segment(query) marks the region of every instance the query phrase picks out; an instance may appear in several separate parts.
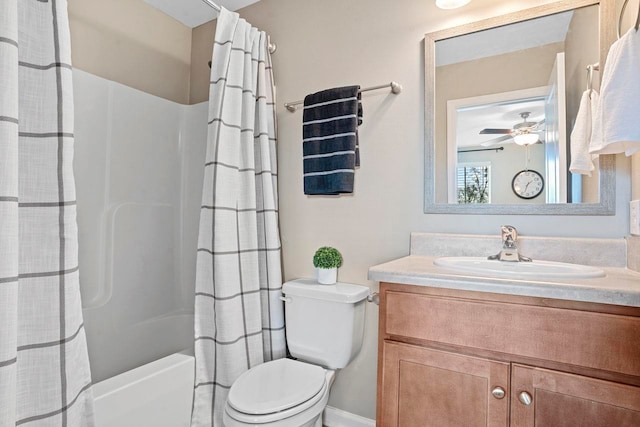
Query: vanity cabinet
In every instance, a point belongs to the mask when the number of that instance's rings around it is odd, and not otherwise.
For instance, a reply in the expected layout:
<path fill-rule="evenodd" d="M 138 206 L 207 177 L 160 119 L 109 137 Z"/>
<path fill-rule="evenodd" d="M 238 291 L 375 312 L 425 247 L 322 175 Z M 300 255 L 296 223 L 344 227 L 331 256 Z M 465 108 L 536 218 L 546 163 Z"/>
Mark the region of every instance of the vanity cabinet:
<path fill-rule="evenodd" d="M 407 285 L 380 283 L 380 302 L 377 426 L 480 426 L 499 427 L 508 426 L 529 427 L 640 426 L 640 309 L 629 307 Z"/>

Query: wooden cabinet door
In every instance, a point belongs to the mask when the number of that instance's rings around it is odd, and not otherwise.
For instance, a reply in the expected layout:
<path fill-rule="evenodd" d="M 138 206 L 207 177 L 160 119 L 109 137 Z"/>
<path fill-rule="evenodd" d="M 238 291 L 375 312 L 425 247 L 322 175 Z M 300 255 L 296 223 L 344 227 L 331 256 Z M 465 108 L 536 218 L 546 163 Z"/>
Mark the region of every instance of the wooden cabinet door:
<path fill-rule="evenodd" d="M 382 377 L 378 387 L 382 387 L 379 397 L 378 426 L 385 427 L 432 427 L 506 427 L 508 423 L 510 366 L 506 363 L 388 341 L 384 341 L 382 355 Z M 505 398 L 499 399 L 493 396 L 492 392 L 497 386 L 505 390 Z"/>
<path fill-rule="evenodd" d="M 511 403 L 511 427 L 640 427 L 640 388 L 571 374 L 514 364 L 512 368 Z M 532 398 L 529 405 L 523 404 L 520 395 L 524 391 Z"/>

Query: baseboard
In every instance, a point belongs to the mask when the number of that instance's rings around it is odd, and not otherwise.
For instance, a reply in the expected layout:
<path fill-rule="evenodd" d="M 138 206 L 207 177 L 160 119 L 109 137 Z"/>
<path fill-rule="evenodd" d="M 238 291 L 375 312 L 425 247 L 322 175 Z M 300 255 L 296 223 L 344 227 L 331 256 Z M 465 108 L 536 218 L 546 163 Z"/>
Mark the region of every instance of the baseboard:
<path fill-rule="evenodd" d="M 375 421 L 370 419 L 353 414 L 333 407 L 327 406 L 324 411 L 323 420 L 323 425 L 326 427 L 375 427 Z"/>

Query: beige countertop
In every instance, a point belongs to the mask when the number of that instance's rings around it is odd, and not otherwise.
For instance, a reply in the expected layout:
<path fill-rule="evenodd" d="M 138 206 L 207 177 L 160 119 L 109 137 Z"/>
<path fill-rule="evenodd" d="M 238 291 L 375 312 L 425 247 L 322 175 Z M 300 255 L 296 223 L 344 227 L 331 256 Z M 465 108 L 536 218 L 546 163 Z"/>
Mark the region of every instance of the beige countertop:
<path fill-rule="evenodd" d="M 613 267 L 601 267 L 607 276 L 599 278 L 579 279 L 548 279 L 542 280 L 498 278 L 489 275 L 458 272 L 454 270 L 435 266 L 433 262 L 437 257 L 431 256 L 411 255 L 371 267 L 368 274 L 369 279 L 375 281 L 453 289 L 568 300 L 640 307 L 640 273 L 625 268 Z"/>

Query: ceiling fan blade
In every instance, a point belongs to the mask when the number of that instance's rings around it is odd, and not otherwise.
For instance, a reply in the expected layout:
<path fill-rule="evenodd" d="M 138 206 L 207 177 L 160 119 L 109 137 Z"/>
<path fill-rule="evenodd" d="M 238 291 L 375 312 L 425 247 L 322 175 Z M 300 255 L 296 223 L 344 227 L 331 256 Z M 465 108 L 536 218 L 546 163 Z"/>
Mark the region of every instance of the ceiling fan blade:
<path fill-rule="evenodd" d="M 485 128 L 478 133 L 481 134 L 511 134 L 512 130 L 513 129 L 501 129 L 489 128 Z"/>
<path fill-rule="evenodd" d="M 491 146 L 500 144 L 509 140 L 512 139 L 512 135 L 506 135 L 504 136 L 485 141 L 480 144 L 481 146 L 485 147 L 489 147 Z"/>
<path fill-rule="evenodd" d="M 535 129 L 539 127 L 545 123 L 545 119 L 540 120 L 542 121 L 537 122 L 531 126 L 531 129 Z"/>

